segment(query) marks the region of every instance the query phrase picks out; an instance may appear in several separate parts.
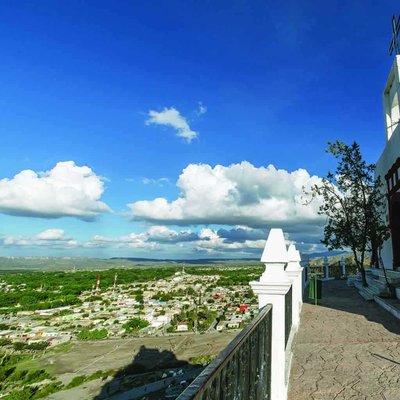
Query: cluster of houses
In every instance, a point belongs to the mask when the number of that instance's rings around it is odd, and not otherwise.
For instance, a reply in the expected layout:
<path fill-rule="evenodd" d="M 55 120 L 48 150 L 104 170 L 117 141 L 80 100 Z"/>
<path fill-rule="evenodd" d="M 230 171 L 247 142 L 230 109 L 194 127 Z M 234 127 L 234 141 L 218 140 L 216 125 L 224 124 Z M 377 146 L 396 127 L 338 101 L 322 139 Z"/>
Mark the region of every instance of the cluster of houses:
<path fill-rule="evenodd" d="M 253 304 L 247 296 L 249 286 L 218 287 L 217 283 L 219 279 L 219 275 L 193 275 L 183 272 L 178 272 L 172 277 L 155 281 L 122 285 L 100 292 L 87 291 L 80 294 L 81 306 L 69 306 L 33 311 L 20 311 L 13 315 L 0 314 L 0 323 L 8 328 L 0 331 L 0 339 L 8 339 L 12 341 L 23 341 L 29 344 L 44 340 L 54 345 L 74 339 L 82 329 L 97 330 L 106 329 L 108 337 L 123 337 L 126 333 L 124 324 L 134 318 L 140 318 L 148 321 L 148 326 L 139 332 L 143 335 L 166 335 L 168 328 L 172 327 L 172 332 L 188 332 L 191 327 L 188 321 L 181 321 L 172 326 L 174 316 L 180 314 L 183 309 L 188 310 L 205 305 L 211 311 L 215 311 L 216 318 L 210 326 L 210 330 L 239 329 L 258 312 L 258 307 L 253 297 Z M 161 294 L 175 294 L 164 302 L 156 297 Z M 139 291 L 143 297 L 139 302 L 135 295 Z"/>

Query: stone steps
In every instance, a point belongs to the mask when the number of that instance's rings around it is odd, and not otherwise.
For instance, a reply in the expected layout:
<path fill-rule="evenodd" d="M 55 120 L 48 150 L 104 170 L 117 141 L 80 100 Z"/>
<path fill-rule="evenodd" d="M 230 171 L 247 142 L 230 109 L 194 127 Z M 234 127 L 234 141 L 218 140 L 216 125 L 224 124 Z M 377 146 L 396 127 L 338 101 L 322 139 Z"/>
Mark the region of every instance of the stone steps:
<path fill-rule="evenodd" d="M 389 282 L 395 286 L 400 286 L 400 271 L 386 270 L 387 277 Z M 368 274 L 370 274 L 377 278 L 381 281 L 386 282 L 383 270 L 381 269 L 370 269 L 365 271 L 370 273 Z"/>
<path fill-rule="evenodd" d="M 353 275 L 348 277 L 347 282 L 347 286 L 356 286 L 362 296 L 368 300 L 372 300 L 371 296 L 390 297 L 390 292 L 384 279 L 382 281 L 381 277 L 374 274 L 375 271 L 368 269 L 366 272 L 366 280 L 369 288 L 363 288 L 362 283 L 361 274 Z"/>
<path fill-rule="evenodd" d="M 374 297 L 375 295 L 373 291 L 371 291 L 369 287 L 364 287 L 361 282 L 362 281 L 354 281 L 354 285 L 357 289 L 359 293 L 365 300 L 370 301 L 374 300 Z"/>
<path fill-rule="evenodd" d="M 374 297 L 375 302 L 394 316 L 398 319 L 400 320 L 400 300 L 396 299 L 387 299 L 377 296 Z"/>
<path fill-rule="evenodd" d="M 360 282 L 361 280 L 360 276 L 358 275 L 349 275 L 347 278 L 347 286 L 352 287 L 354 287 L 355 286 L 355 282 Z"/>
<path fill-rule="evenodd" d="M 359 290 L 358 289 L 359 294 L 366 300 L 369 301 L 373 301 L 374 299 L 374 294 L 364 288 L 365 289 Z"/>
<path fill-rule="evenodd" d="M 390 295 L 386 282 L 383 282 L 380 280 L 367 275 L 366 280 L 369 286 L 368 287 L 374 294 L 374 295 L 386 297 Z"/>
<path fill-rule="evenodd" d="M 366 277 L 367 283 L 370 285 L 367 287 L 363 287 L 361 277 L 360 275 L 353 275 L 348 277 L 347 285 L 356 287 L 359 293 L 365 300 L 370 301 L 374 300 L 379 305 L 400 320 L 400 303 L 399 294 L 400 290 L 396 290 L 397 299 L 389 298 L 389 290 L 387 287 L 383 272 L 382 270 L 375 270 L 371 272 L 371 270 L 367 270 Z M 400 272 L 396 271 L 390 271 L 392 279 L 394 277 Z"/>
<path fill-rule="evenodd" d="M 355 276 L 351 277 L 351 279 L 347 281 L 348 286 L 355 286 L 359 291 L 368 292 L 364 295 L 368 297 L 368 300 L 372 300 L 371 296 L 377 296 L 388 297 L 390 294 L 389 290 L 387 287 L 386 283 L 367 275 L 366 280 L 368 284 L 368 287 L 364 287 L 362 284 L 361 276 Z"/>

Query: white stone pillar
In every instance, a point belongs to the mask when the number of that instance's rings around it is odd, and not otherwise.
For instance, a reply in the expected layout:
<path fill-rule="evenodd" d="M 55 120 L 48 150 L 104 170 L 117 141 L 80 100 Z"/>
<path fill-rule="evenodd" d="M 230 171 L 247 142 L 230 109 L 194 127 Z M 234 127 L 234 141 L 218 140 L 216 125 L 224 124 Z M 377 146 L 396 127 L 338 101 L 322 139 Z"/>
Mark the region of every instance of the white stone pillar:
<path fill-rule="evenodd" d="M 330 277 L 329 274 L 329 265 L 328 258 L 326 255 L 324 258 L 324 278 L 321 279 L 324 281 L 328 281 L 334 279 L 334 277 Z"/>
<path fill-rule="evenodd" d="M 271 229 L 260 261 L 264 263 L 266 268 L 259 281 L 253 281 L 249 283 L 259 300 L 259 309 L 268 304 L 272 304 L 272 318 L 271 379 L 271 399 L 278 400 L 287 400 L 287 394 L 286 367 L 285 344 L 285 296 L 293 283 L 286 277 L 285 268 L 288 261 L 288 257 L 283 232 L 281 229 Z"/>
<path fill-rule="evenodd" d="M 288 259 L 289 261 L 287 266 L 285 272 L 287 276 L 292 282 L 292 322 L 296 331 L 300 321 L 300 313 L 303 301 L 302 300 L 302 290 L 303 292 L 302 283 L 302 275 L 303 269 L 300 264 L 301 259 L 299 253 L 296 249 L 294 245 L 290 245 L 288 251 Z"/>
<path fill-rule="evenodd" d="M 327 279 L 329 278 L 329 265 L 328 258 L 326 255 L 324 258 L 324 278 Z"/>
<path fill-rule="evenodd" d="M 341 261 L 341 276 L 345 276 L 346 275 L 346 271 L 345 260 L 344 256 L 342 254 Z"/>

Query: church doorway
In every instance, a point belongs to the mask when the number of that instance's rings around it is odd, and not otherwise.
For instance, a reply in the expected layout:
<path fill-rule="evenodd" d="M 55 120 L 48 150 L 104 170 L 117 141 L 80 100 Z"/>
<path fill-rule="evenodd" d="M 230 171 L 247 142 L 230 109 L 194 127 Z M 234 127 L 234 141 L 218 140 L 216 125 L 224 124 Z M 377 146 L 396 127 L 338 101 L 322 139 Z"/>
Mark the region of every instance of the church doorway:
<path fill-rule="evenodd" d="M 396 192 L 390 196 L 390 226 L 392 242 L 393 254 L 393 268 L 400 268 L 400 193 Z"/>

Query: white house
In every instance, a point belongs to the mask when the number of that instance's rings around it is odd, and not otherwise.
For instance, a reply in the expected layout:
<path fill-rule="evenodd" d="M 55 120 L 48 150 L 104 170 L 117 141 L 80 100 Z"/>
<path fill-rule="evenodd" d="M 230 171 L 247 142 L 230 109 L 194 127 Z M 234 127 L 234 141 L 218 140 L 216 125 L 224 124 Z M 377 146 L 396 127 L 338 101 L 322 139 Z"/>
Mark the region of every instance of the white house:
<path fill-rule="evenodd" d="M 384 186 L 387 197 L 387 202 L 386 207 L 383 211 L 385 214 L 385 220 L 389 224 L 391 236 L 384 244 L 382 250 L 382 259 L 386 268 L 400 268 L 400 108 L 399 104 L 400 90 L 400 55 L 396 55 L 383 93 L 383 103 L 385 122 L 385 138 L 386 142 L 385 147 L 376 165 L 376 177 L 380 176 L 382 182 Z"/>
<path fill-rule="evenodd" d="M 176 331 L 181 332 L 187 332 L 189 329 L 189 324 L 186 322 L 178 322 L 177 324 Z"/>

